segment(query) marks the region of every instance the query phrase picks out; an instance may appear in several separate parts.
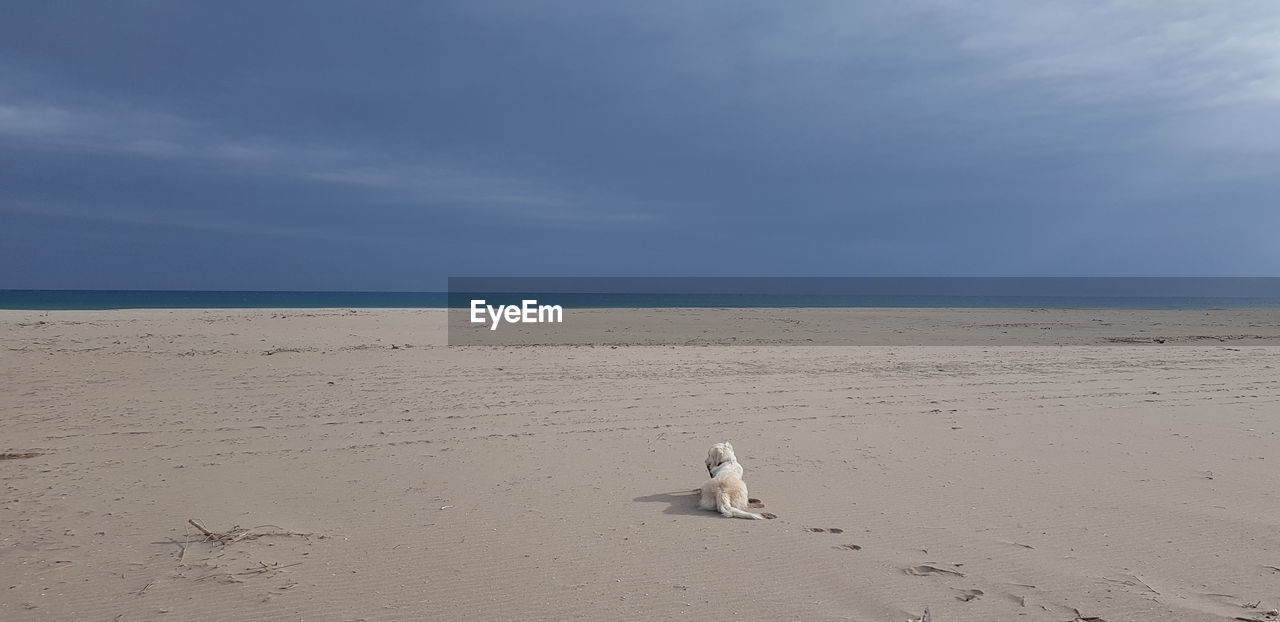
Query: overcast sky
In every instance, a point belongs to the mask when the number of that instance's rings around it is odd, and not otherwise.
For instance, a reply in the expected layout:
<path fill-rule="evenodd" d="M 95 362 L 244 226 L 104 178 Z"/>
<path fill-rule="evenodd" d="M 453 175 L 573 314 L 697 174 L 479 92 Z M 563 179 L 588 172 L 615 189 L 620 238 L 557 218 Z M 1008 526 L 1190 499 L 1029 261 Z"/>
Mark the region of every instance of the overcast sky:
<path fill-rule="evenodd" d="M 0 28 L 0 288 L 439 290 L 450 275 L 1280 275 L 1280 4 L 1273 0 L 1080 2 L 980 1 L 761 2 L 692 0 L 625 2 L 185 2 L 25 2 L 6 7 Z"/>

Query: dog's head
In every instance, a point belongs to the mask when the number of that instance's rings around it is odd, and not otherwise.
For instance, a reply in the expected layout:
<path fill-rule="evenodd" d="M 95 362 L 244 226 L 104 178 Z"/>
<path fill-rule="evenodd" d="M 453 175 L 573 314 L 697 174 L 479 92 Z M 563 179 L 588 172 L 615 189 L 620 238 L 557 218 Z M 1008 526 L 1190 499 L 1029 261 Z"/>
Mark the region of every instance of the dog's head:
<path fill-rule="evenodd" d="M 727 442 L 721 442 L 713 445 L 710 448 L 705 462 L 709 475 L 714 475 L 715 468 L 726 463 L 736 464 L 737 462 L 732 445 Z"/>

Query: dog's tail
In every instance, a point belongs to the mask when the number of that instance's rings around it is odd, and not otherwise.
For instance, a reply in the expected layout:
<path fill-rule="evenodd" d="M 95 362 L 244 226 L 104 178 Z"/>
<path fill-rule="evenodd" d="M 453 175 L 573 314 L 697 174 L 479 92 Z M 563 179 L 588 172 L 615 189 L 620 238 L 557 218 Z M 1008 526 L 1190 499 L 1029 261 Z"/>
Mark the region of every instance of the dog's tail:
<path fill-rule="evenodd" d="M 732 506 L 729 494 L 726 490 L 721 489 L 718 494 L 717 501 L 718 509 L 723 517 L 763 520 L 764 516 L 757 514 L 748 512 L 739 509 Z"/>

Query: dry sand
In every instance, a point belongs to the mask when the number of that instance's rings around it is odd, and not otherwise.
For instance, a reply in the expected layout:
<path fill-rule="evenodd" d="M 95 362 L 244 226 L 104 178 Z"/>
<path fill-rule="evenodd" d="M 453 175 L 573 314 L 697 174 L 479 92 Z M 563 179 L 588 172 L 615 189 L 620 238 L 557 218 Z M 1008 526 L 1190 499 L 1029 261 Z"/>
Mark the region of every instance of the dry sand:
<path fill-rule="evenodd" d="M 1280 348 L 1264 345 L 1005 347 L 446 347 L 441 310 L 0 312 L 0 480 L 0 620 L 776 619 L 905 621 L 929 608 L 934 622 L 1010 620 L 1263 620 L 1280 602 Z M 748 485 L 778 520 L 733 520 L 693 509 L 707 447 L 724 439 L 737 446 Z M 1275 312 L 1219 313 L 1211 333 L 1271 335 L 1280 325 Z M 229 537 L 211 543 L 188 519 Z M 1062 326 L 1086 326 L 1084 317 L 1060 311 Z M 943 325 L 957 312 L 927 311 Z"/>

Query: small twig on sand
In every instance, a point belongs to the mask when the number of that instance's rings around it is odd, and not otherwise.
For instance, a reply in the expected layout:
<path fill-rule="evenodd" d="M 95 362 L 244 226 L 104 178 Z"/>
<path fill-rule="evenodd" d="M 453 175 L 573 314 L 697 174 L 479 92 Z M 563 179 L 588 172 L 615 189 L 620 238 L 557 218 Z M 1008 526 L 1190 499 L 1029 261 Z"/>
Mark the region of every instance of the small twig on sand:
<path fill-rule="evenodd" d="M 966 576 L 962 573 L 955 570 L 927 564 L 905 569 L 904 572 L 909 575 L 918 576 L 926 576 L 932 574 L 948 574 L 961 577 Z"/>
<path fill-rule="evenodd" d="M 1082 614 L 1078 608 L 1072 608 L 1076 616 L 1072 622 L 1106 622 L 1104 619 L 1098 616 L 1086 615 Z"/>
<path fill-rule="evenodd" d="M 1134 579 L 1140 584 L 1147 589 L 1153 593 L 1157 595 L 1162 595 L 1158 591 L 1153 588 L 1139 577 L 1136 575 L 1134 575 Z"/>
<path fill-rule="evenodd" d="M 1035 547 L 1030 545 L 1014 541 L 1002 541 L 1003 543 L 1027 549 L 1035 550 Z"/>
<path fill-rule="evenodd" d="M 258 562 L 260 567 L 250 569 L 245 571 L 232 573 L 218 573 L 206 575 L 198 578 L 197 581 L 202 581 L 207 579 L 216 578 L 229 583 L 242 583 L 245 581 L 238 577 L 252 575 L 254 576 L 263 575 L 287 568 L 300 565 L 303 562 L 298 562 L 282 565 L 278 562 L 274 562 L 270 565 L 266 564 L 262 562 Z"/>
<path fill-rule="evenodd" d="M 290 567 L 296 566 L 301 564 L 301 562 L 296 562 L 291 564 L 279 565 L 278 562 L 268 565 L 262 562 L 259 562 L 260 568 L 256 568 L 245 571 L 231 574 L 238 576 L 263 574 Z"/>
<path fill-rule="evenodd" d="M 1152 587 L 1136 575 L 1130 575 L 1131 579 L 1113 579 L 1105 577 L 1100 577 L 1104 580 L 1110 582 L 1128 586 L 1136 587 L 1139 585 L 1156 595 L 1161 596 L 1160 592 Z"/>
<path fill-rule="evenodd" d="M 208 529 L 194 519 L 189 519 L 188 523 L 201 532 L 205 537 L 204 542 L 215 542 L 224 546 L 244 540 L 251 540 L 267 536 L 299 537 L 308 538 L 315 534 L 287 531 L 276 525 L 262 525 L 246 529 L 235 526 L 228 532 L 216 532 Z M 269 527 L 277 528 L 277 531 L 254 531 Z M 325 537 L 321 534 L 320 538 Z"/>
<path fill-rule="evenodd" d="M 183 561 L 189 540 L 189 538 L 187 544 L 179 542 L 175 539 L 171 538 L 169 541 L 174 544 L 178 546 L 180 550 L 177 561 L 180 565 Z"/>

